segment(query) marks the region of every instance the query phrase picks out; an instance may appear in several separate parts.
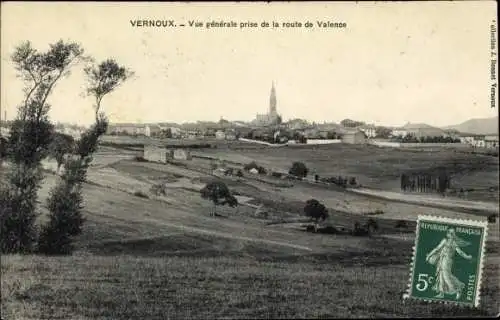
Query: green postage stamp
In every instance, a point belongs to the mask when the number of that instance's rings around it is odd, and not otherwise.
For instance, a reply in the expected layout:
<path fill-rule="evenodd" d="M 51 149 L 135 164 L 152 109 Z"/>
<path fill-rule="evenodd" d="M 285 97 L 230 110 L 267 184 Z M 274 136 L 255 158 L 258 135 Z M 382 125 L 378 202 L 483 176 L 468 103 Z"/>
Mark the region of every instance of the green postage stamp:
<path fill-rule="evenodd" d="M 475 307 L 479 306 L 481 282 L 485 249 L 485 243 L 487 235 L 487 222 L 446 218 L 430 216 L 418 216 L 416 235 L 408 292 L 402 298 L 411 298 L 429 301 L 467 305 Z"/>

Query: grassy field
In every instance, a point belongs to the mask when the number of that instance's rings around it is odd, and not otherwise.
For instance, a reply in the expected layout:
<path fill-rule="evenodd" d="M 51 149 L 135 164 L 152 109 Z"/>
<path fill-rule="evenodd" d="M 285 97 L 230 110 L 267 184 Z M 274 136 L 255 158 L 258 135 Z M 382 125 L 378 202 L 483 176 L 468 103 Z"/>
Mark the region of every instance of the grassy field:
<path fill-rule="evenodd" d="M 271 214 L 265 218 L 255 215 L 255 209 L 246 206 L 218 208 L 219 217 L 210 217 L 208 213 L 212 205 L 200 197 L 196 187 L 215 177 L 185 166 L 164 165 L 128 160 L 135 153 L 109 148 L 101 150 L 95 161 L 100 164 L 92 168 L 84 189 L 86 222 L 83 234 L 77 238 L 77 251 L 71 257 L 56 257 L 8 255 L 2 256 L 1 311 L 4 319 L 168 319 L 191 318 L 211 319 L 258 318 L 382 317 L 477 316 L 497 315 L 498 311 L 500 253 L 498 247 L 498 234 L 489 237 L 480 309 L 474 309 L 401 300 L 407 285 L 413 241 L 402 239 L 415 228 L 410 218 L 408 231 L 396 229 L 393 220 L 377 215 L 372 216 L 379 224 L 381 230 L 372 237 L 356 237 L 345 234 L 316 234 L 278 223 L 283 218 L 299 217 L 305 201 L 310 197 L 325 199 L 332 211 L 328 223 L 350 226 L 356 221 L 369 218 L 362 211 L 380 207 L 402 218 L 422 213 L 440 215 L 459 216 L 453 211 L 365 199 L 339 192 L 299 185 L 280 188 L 264 182 L 242 179 L 222 178 L 234 193 L 252 198 L 257 203 L 262 203 Z M 166 196 L 156 197 L 149 192 L 150 184 L 164 181 L 168 187 Z M 57 179 L 54 175 L 48 175 L 40 192 L 42 202 Z M 135 191 L 142 191 L 148 198 L 134 196 Z M 386 235 L 403 236 L 390 239 Z"/>
<path fill-rule="evenodd" d="M 355 176 L 358 182 L 365 186 L 389 190 L 400 190 L 400 175 L 405 172 L 417 171 L 431 173 L 444 169 L 452 175 L 452 188 L 475 189 L 468 194 L 468 198 L 472 200 L 498 201 L 499 173 L 499 164 L 498 157 L 463 153 L 445 149 L 431 152 L 399 149 L 381 148 L 369 145 L 356 145 L 334 144 L 332 145 L 304 146 L 294 146 L 278 148 L 260 147 L 250 147 L 233 145 L 228 148 L 205 149 L 195 153 L 201 155 L 214 156 L 234 162 L 247 163 L 254 160 L 265 167 L 272 169 L 288 170 L 294 161 L 304 162 L 310 170 L 311 174 L 316 173 L 322 176 Z"/>

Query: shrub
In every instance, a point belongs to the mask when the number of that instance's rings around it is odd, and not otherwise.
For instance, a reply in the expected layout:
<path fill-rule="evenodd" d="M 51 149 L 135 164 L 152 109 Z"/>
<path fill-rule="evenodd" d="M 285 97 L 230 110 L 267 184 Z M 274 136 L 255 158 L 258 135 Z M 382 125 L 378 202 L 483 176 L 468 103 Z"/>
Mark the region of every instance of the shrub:
<path fill-rule="evenodd" d="M 7 150 L 8 152 L 7 146 L 8 140 L 1 136 L 0 137 L 0 159 L 2 159 L 6 157 L 7 155 Z"/>
<path fill-rule="evenodd" d="M 135 196 L 142 198 L 148 198 L 149 200 L 149 196 L 145 193 L 142 191 L 135 191 L 134 193 L 134 197 Z"/>
<path fill-rule="evenodd" d="M 67 192 L 66 187 L 67 183 L 59 183 L 53 191 L 48 201 L 48 208 L 51 214 L 49 222 L 43 226 L 40 235 L 38 248 L 39 252 L 46 254 L 68 254 L 72 252 L 74 248 L 71 238 L 81 233 L 84 219 L 79 208 L 81 208 L 83 199 L 81 192 L 79 192 L 81 187 L 77 186 L 73 192 Z"/>
<path fill-rule="evenodd" d="M 237 173 L 236 174 L 237 177 L 243 177 L 243 173 L 241 169 L 238 169 Z"/>
<path fill-rule="evenodd" d="M 395 225 L 395 228 L 404 228 L 404 229 L 408 228 L 408 225 L 406 221 L 404 220 L 398 220 Z"/>
<path fill-rule="evenodd" d="M 150 192 L 157 196 L 166 196 L 167 193 L 166 189 L 167 191 L 165 184 L 162 183 L 151 186 Z"/>
<path fill-rule="evenodd" d="M 245 165 L 244 168 L 245 171 L 249 171 L 253 169 L 255 169 L 257 170 L 259 174 L 266 174 L 267 172 L 267 170 L 263 167 L 258 165 L 256 162 L 253 161 Z"/>
<path fill-rule="evenodd" d="M 357 236 L 365 236 L 369 234 L 369 232 L 366 228 L 362 227 L 360 223 L 357 220 L 354 224 L 354 227 L 352 231 L 352 235 Z"/>
<path fill-rule="evenodd" d="M 300 162 L 294 162 L 292 165 L 292 166 L 289 171 L 289 174 L 302 178 L 307 176 L 308 172 L 308 169 L 304 163 Z"/>
<path fill-rule="evenodd" d="M 338 234 L 339 232 L 340 231 L 335 228 L 336 227 L 330 226 L 328 226 L 320 230 L 321 233 L 332 234 Z"/>
<path fill-rule="evenodd" d="M 365 225 L 368 230 L 373 230 L 375 231 L 379 229 L 377 221 L 371 218 L 369 218 L 366 223 Z"/>
<path fill-rule="evenodd" d="M 283 174 L 278 172 L 272 172 L 271 174 L 273 177 L 280 178 L 284 175 Z"/>
<path fill-rule="evenodd" d="M 495 223 L 496 221 L 496 219 L 497 215 L 492 215 L 488 216 L 488 222 L 491 223 Z"/>
<path fill-rule="evenodd" d="M 34 211 L 26 210 L 30 208 L 25 205 L 22 205 L 21 199 L 14 197 L 9 189 L 0 186 L 0 223 L 1 221 L 0 230 L 0 248 L 2 253 L 28 253 L 32 251 L 36 242 L 38 231 L 35 224 L 36 219 L 38 215 Z"/>
<path fill-rule="evenodd" d="M 349 180 L 349 185 L 353 186 L 357 185 L 357 182 L 355 177 L 351 177 Z"/>
<path fill-rule="evenodd" d="M 147 161 L 143 156 L 139 155 L 138 155 L 134 157 L 135 161 L 142 162 L 147 162 Z"/>

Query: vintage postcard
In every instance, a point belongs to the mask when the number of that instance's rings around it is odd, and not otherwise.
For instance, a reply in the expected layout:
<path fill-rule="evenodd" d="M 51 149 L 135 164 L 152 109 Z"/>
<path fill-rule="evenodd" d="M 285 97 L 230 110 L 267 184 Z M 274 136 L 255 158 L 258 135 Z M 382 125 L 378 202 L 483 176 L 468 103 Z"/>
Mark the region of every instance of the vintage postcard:
<path fill-rule="evenodd" d="M 498 316 L 500 303 L 498 72 L 497 2 L 493 1 L 359 2 L 180 2 L 158 3 L 126 2 L 1 2 L 0 189 L 1 319 L 209 319 L 473 317 Z"/>

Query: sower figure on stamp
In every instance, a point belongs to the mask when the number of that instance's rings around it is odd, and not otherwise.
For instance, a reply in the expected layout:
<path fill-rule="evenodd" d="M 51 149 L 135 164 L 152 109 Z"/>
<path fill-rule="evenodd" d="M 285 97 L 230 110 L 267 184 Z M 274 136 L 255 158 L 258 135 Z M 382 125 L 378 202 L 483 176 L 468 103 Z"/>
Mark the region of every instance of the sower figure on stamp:
<path fill-rule="evenodd" d="M 437 298 L 443 298 L 445 294 L 455 294 L 457 300 L 460 299 L 461 293 L 465 286 L 465 284 L 452 274 L 453 261 L 455 257 L 455 252 L 465 259 L 471 260 L 472 256 L 467 254 L 461 250 L 461 248 L 470 244 L 456 235 L 454 229 L 449 229 L 446 238 L 443 239 L 438 246 L 431 251 L 426 257 L 426 261 L 431 264 L 436 266 L 435 285 L 431 288 L 438 293 Z"/>

